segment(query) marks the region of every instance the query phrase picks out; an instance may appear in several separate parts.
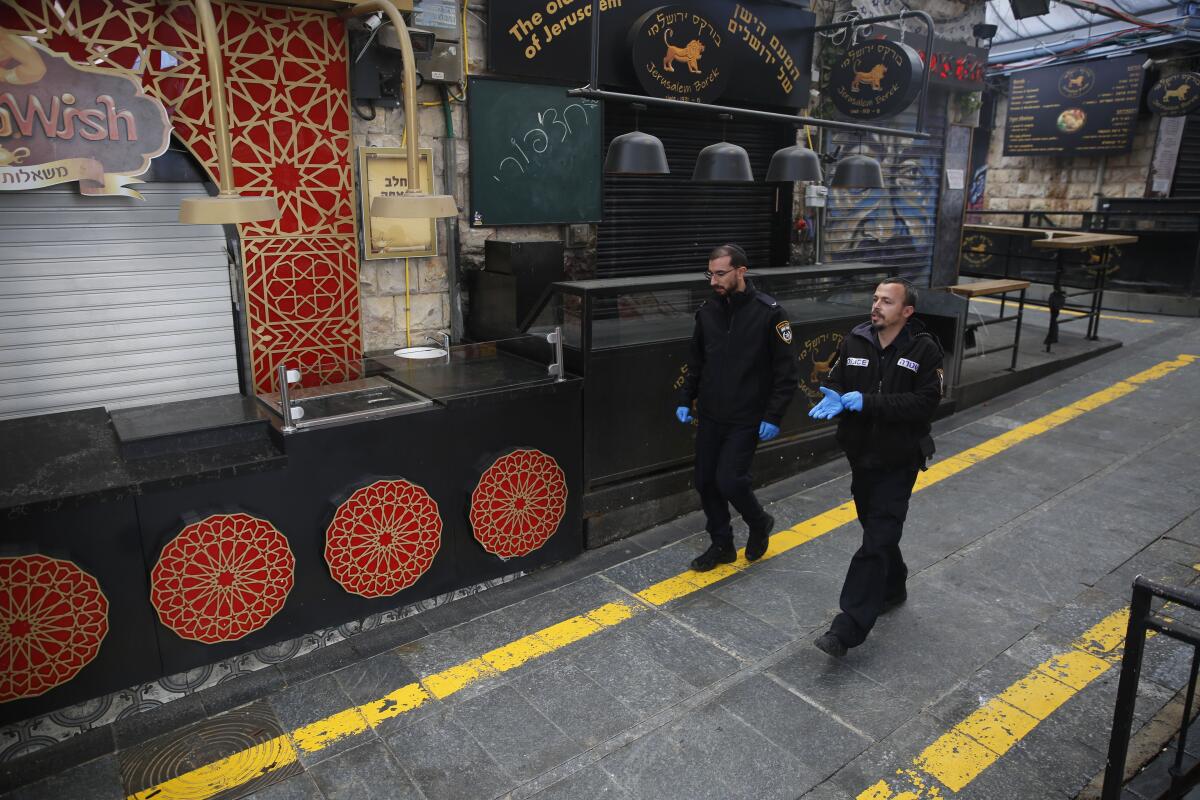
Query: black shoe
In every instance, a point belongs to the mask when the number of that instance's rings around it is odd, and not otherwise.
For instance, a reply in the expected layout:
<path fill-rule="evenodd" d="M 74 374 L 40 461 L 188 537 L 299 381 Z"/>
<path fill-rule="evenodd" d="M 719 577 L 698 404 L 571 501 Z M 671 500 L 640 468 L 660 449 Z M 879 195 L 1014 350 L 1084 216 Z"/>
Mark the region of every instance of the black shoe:
<path fill-rule="evenodd" d="M 844 657 L 848 649 L 843 642 L 832 632 L 827 632 L 814 641 L 815 646 L 830 656 L 837 658 Z"/>
<path fill-rule="evenodd" d="M 698 572 L 710 571 L 719 564 L 733 563 L 736 559 L 736 552 L 731 545 L 723 546 L 713 543 L 704 553 L 694 559 L 690 565 L 691 569 Z"/>
<path fill-rule="evenodd" d="M 768 549 L 769 539 L 775 523 L 775 518 L 771 515 L 767 514 L 764 522 L 757 530 L 751 529 L 745 549 L 745 556 L 748 561 L 755 561 L 762 557 Z"/>
<path fill-rule="evenodd" d="M 906 590 L 899 594 L 889 598 L 885 598 L 882 609 L 882 613 L 886 613 L 905 603 L 907 599 L 907 594 Z"/>

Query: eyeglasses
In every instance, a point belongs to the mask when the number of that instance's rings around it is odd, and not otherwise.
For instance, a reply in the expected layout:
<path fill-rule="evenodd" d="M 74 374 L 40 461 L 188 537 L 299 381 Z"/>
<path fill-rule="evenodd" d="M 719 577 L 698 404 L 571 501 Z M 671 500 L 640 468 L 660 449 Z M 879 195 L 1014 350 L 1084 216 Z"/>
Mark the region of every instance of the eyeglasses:
<path fill-rule="evenodd" d="M 714 277 L 722 278 L 731 273 L 736 272 L 737 267 L 733 269 L 725 270 L 713 272 L 714 271 L 706 271 L 703 273 L 706 278 L 710 280 Z"/>

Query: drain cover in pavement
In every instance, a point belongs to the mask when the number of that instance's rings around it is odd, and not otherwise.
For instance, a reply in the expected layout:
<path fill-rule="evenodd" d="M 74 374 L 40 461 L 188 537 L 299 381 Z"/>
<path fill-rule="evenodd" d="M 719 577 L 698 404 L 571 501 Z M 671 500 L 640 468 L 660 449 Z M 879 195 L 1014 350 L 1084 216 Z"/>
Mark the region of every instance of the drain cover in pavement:
<path fill-rule="evenodd" d="M 275 715 L 266 702 L 259 701 L 121 751 L 119 755 L 122 779 L 127 796 L 159 786 L 161 791 L 145 796 L 148 800 L 236 799 L 302 772 L 302 768 Z M 192 773 L 220 761 L 220 767 Z"/>

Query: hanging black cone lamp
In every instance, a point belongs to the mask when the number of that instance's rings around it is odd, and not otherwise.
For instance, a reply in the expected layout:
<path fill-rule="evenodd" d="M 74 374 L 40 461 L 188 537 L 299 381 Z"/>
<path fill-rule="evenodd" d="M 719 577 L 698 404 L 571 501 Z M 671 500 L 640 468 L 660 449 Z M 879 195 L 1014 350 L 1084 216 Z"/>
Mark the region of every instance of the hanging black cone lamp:
<path fill-rule="evenodd" d="M 662 141 L 653 135 L 636 130 L 616 137 L 610 143 L 604 165 L 604 172 L 611 174 L 647 174 L 654 175 L 669 174 L 670 171 Z"/>
<path fill-rule="evenodd" d="M 820 182 L 822 178 L 819 156 L 812 150 L 800 145 L 794 145 L 777 150 L 773 155 L 766 176 L 767 182 Z"/>
<path fill-rule="evenodd" d="M 719 142 L 704 148 L 698 155 L 692 178 L 693 181 L 716 182 L 753 182 L 753 176 L 747 151 L 740 146 L 726 142 Z"/>
<path fill-rule="evenodd" d="M 664 175 L 670 172 L 662 140 L 652 135 L 640 131 L 640 112 L 646 109 L 644 104 L 636 103 L 632 105 L 635 115 L 635 131 L 615 137 L 610 143 L 604 166 L 604 172 L 608 174 L 649 175 Z"/>
<path fill-rule="evenodd" d="M 831 186 L 835 188 L 883 188 L 882 170 L 880 163 L 876 160 L 867 156 L 859 155 L 848 155 L 837 162 Z"/>
<path fill-rule="evenodd" d="M 747 150 L 726 141 L 722 141 L 704 148 L 698 155 L 692 177 L 692 181 L 737 183 L 754 181 Z M 725 128 L 732 115 L 725 113 L 718 115 L 723 122 L 722 139 L 725 140 Z"/>

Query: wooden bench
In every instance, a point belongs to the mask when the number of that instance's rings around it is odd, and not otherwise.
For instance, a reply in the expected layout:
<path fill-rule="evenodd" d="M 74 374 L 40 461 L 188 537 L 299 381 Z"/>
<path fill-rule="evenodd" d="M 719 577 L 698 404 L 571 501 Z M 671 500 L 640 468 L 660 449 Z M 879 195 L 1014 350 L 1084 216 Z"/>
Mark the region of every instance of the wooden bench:
<path fill-rule="evenodd" d="M 1003 303 L 998 318 L 992 320 L 967 323 L 964 330 L 971 331 L 993 324 L 1015 320 L 1016 324 L 1013 344 L 995 348 L 991 352 L 1012 348 L 1012 355 L 1009 371 L 1015 371 L 1018 353 L 1026 289 L 1031 285 L 1029 281 L 1017 279 L 989 279 L 974 282 L 958 284 L 947 287 L 949 292 L 968 299 L 1001 294 L 1002 304 L 1008 293 L 1019 292 L 1017 314 L 1005 316 Z M 968 355 L 963 355 L 964 359 L 979 356 L 983 352 L 976 352 Z"/>

